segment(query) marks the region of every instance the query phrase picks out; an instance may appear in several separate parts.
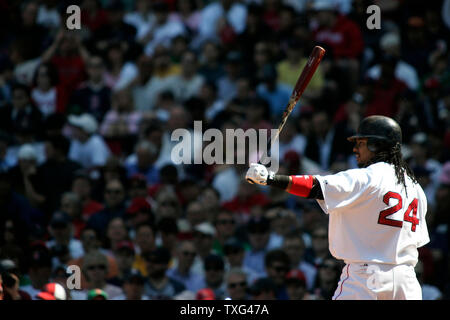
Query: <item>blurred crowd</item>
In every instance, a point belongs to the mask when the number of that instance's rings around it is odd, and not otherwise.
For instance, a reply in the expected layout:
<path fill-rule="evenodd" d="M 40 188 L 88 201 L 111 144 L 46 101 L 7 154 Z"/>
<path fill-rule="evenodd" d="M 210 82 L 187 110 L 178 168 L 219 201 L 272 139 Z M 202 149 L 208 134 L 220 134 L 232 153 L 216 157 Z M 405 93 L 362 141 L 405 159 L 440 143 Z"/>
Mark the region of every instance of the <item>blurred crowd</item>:
<path fill-rule="evenodd" d="M 193 121 L 202 121 L 203 129 L 275 129 L 298 77 L 314 45 L 325 47 L 327 53 L 279 137 L 280 174 L 327 174 L 357 167 L 347 139 L 366 115 L 381 114 L 397 119 L 403 130 L 402 151 L 426 193 L 428 201 L 427 219 L 431 242 L 421 249 L 416 271 L 426 300 L 450 298 L 449 222 L 450 212 L 450 69 L 449 65 L 450 1 L 382 0 L 146 0 L 12 1 L 0 0 L 0 286 L 3 299 L 83 300 L 88 299 L 130 300 L 151 299 L 330 299 L 337 287 L 343 263 L 332 257 L 328 249 L 327 217 L 316 203 L 281 191 L 248 184 L 242 179 L 248 164 L 174 164 L 170 155 L 177 141 L 172 141 L 171 132 L 182 127 L 194 136 Z M 69 31 L 65 23 L 71 16 L 65 9 L 75 3 L 81 8 L 81 29 Z M 367 8 L 374 3 L 381 9 L 380 29 L 369 29 Z M 192 157 L 202 152 L 202 145 L 193 145 Z"/>

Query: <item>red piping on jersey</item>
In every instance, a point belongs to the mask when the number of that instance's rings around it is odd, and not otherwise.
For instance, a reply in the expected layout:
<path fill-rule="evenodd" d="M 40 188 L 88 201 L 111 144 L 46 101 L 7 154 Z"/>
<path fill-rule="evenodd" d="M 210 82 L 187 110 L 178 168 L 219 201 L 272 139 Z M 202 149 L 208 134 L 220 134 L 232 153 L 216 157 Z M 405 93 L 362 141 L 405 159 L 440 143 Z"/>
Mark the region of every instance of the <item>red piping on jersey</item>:
<path fill-rule="evenodd" d="M 347 275 L 347 277 L 342 281 L 340 291 L 339 293 L 334 300 L 338 300 L 336 299 L 342 294 L 343 286 L 344 282 L 349 278 L 349 273 L 348 271 L 350 264 L 347 265 L 347 271 L 346 269 Z"/>

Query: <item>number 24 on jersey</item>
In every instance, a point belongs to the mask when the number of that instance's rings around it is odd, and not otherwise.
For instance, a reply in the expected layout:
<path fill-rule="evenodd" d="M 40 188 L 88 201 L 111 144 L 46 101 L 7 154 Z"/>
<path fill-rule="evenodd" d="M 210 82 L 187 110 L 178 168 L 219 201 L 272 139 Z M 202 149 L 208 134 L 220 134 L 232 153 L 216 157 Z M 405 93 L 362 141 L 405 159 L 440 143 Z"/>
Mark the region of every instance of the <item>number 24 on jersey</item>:
<path fill-rule="evenodd" d="M 411 229 L 412 233 L 416 231 L 416 227 L 419 223 L 419 220 L 417 218 L 417 213 L 418 199 L 416 198 L 412 200 L 404 214 L 404 217 L 402 221 L 391 219 L 387 217 L 397 212 L 402 209 L 403 203 L 401 195 L 395 192 L 390 191 L 385 194 L 383 198 L 383 202 L 387 205 L 389 205 L 389 199 L 397 199 L 398 201 L 396 205 L 387 209 L 381 211 L 379 215 L 378 222 L 380 224 L 387 225 L 400 228 L 403 226 L 403 221 L 404 221 L 412 223 Z"/>

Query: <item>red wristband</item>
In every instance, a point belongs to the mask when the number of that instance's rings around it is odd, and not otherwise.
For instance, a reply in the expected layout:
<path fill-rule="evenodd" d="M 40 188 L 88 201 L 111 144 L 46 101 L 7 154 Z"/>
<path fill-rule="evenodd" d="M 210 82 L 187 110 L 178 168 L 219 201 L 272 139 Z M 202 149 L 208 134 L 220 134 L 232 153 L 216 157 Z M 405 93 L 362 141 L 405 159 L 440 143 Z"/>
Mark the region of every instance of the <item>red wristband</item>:
<path fill-rule="evenodd" d="M 302 175 L 296 176 L 292 175 L 291 177 L 290 175 L 291 181 L 291 182 L 286 191 L 292 194 L 303 197 L 308 197 L 310 193 L 313 186 L 314 179 L 312 175 Z"/>

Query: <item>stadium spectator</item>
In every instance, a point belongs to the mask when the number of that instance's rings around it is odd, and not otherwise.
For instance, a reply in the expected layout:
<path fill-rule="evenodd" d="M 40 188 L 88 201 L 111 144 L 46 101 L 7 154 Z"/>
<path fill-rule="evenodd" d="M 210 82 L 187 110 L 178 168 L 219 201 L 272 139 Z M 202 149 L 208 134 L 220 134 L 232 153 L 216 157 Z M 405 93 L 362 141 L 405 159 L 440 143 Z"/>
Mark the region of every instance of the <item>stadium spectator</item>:
<path fill-rule="evenodd" d="M 77 116 L 73 115 L 69 117 L 69 124 L 72 126 L 73 132 L 69 154 L 70 159 L 79 163 L 86 169 L 93 169 L 101 166 L 105 164 L 110 154 L 109 148 L 102 137 L 95 132 L 97 132 L 98 124 L 94 117 L 87 113 Z"/>
<path fill-rule="evenodd" d="M 194 243 L 190 240 L 183 240 L 185 241 L 180 241 L 177 245 L 175 261 L 174 262 L 174 266 L 168 269 L 167 275 L 183 284 L 188 291 L 196 292 L 203 288 L 204 282 L 204 276 L 192 270 L 192 266 L 197 255 L 197 252 Z"/>
<path fill-rule="evenodd" d="M 85 276 L 87 280 L 87 286 L 84 293 L 84 298 L 81 294 L 80 296 L 83 297 L 79 300 L 88 300 L 87 297 L 88 295 L 86 291 L 96 289 L 100 289 L 104 291 L 111 299 L 120 295 L 124 293 L 121 288 L 117 286 L 110 284 L 106 282 L 108 271 L 108 261 L 107 256 L 98 251 L 92 251 L 86 254 L 83 258 L 82 272 Z"/>
<path fill-rule="evenodd" d="M 86 63 L 87 78 L 85 82 L 81 83 L 79 87 L 74 91 L 69 102 L 69 110 L 74 113 L 82 113 L 87 112 L 93 115 L 97 121 L 100 121 L 111 107 L 111 90 L 107 85 L 104 78 L 105 70 L 105 66 L 103 60 L 100 56 L 92 55 Z"/>
<path fill-rule="evenodd" d="M 262 217 L 263 218 L 254 218 L 249 220 L 247 224 L 247 228 L 249 241 L 251 249 L 245 252 L 244 263 L 243 261 L 245 267 L 250 269 L 254 272 L 263 275 L 265 272 L 265 265 L 264 263 L 265 257 L 268 251 L 268 243 L 270 236 L 270 222 L 266 218 Z"/>
<path fill-rule="evenodd" d="M 226 287 L 227 298 L 229 298 L 232 300 L 248 300 L 249 296 L 247 292 L 248 290 L 248 285 L 247 276 L 245 272 L 241 269 L 237 268 L 231 268 L 227 273 L 225 277 Z"/>
<path fill-rule="evenodd" d="M 118 217 L 123 218 L 125 214 L 125 192 L 123 184 L 120 180 L 112 180 L 106 184 L 104 194 L 105 203 L 104 201 L 105 208 L 100 211 L 91 215 L 87 223 L 88 226 L 96 229 L 100 236 L 105 238 L 107 226 L 111 220 Z"/>
<path fill-rule="evenodd" d="M 136 246 L 136 253 L 135 260 L 133 264 L 133 268 L 138 270 L 145 276 L 147 276 L 146 258 L 145 258 L 147 254 L 156 248 L 155 240 L 156 236 L 156 229 L 153 224 L 147 222 L 143 222 L 135 227 L 135 237 L 134 241 Z"/>
<path fill-rule="evenodd" d="M 215 299 L 219 300 L 223 300 L 225 297 L 226 285 L 224 279 L 225 274 L 224 263 L 223 259 L 219 256 L 215 254 L 211 254 L 207 256 L 203 259 L 205 273 L 204 278 L 204 288 L 211 289 L 214 293 Z"/>
<path fill-rule="evenodd" d="M 305 260 L 305 243 L 302 234 L 298 229 L 287 234 L 284 240 L 283 245 L 283 249 L 288 255 L 290 259 L 291 263 L 290 270 L 298 270 L 302 273 L 305 278 L 305 284 L 307 290 L 311 290 L 314 284 L 316 275 L 317 275 L 317 270 L 315 266 Z"/>
<path fill-rule="evenodd" d="M 124 294 L 111 299 L 112 300 L 149 300 L 148 296 L 144 295 L 144 291 L 145 279 L 139 271 L 135 270 L 131 270 L 130 272 L 125 275 L 124 282 L 122 286 Z"/>
<path fill-rule="evenodd" d="M 181 292 L 185 290 L 185 286 L 181 283 L 173 279 L 166 275 L 171 256 L 169 251 L 163 248 L 158 248 L 151 251 L 146 254 L 147 270 L 148 275 L 144 290 L 145 294 L 153 300 L 164 299 L 170 299 Z"/>

